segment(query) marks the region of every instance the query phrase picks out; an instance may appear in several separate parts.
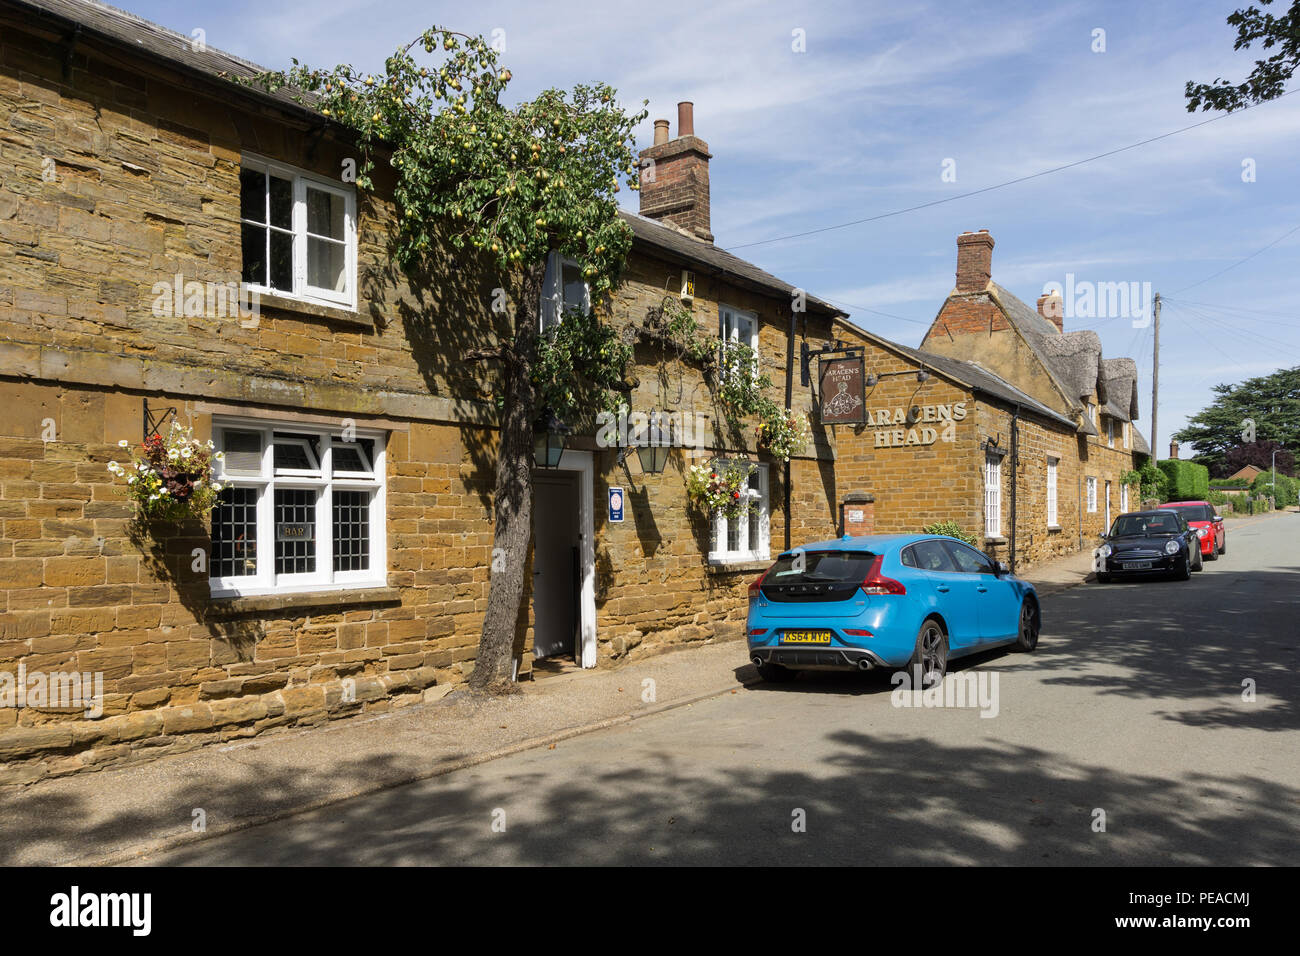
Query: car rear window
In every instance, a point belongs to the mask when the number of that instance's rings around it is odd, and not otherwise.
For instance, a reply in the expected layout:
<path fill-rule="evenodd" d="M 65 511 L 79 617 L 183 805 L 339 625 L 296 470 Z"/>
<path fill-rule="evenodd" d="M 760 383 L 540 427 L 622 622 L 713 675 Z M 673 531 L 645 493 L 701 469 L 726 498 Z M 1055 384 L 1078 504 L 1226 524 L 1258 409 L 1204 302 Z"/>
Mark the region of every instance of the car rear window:
<path fill-rule="evenodd" d="M 1167 510 L 1175 511 L 1183 517 L 1187 522 L 1212 520 L 1214 516 L 1211 508 L 1206 505 L 1196 505 L 1192 506 L 1181 506 Z"/>
<path fill-rule="evenodd" d="M 851 583 L 856 586 L 865 579 L 877 554 L 867 551 L 798 551 L 779 557 L 765 577 L 765 584 L 813 583 Z"/>

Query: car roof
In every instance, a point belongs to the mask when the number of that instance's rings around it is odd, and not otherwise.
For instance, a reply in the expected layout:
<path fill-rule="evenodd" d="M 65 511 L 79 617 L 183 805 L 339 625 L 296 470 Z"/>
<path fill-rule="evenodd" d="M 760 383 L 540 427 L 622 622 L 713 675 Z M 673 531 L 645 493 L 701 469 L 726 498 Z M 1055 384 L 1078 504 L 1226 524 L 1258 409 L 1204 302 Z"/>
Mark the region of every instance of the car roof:
<path fill-rule="evenodd" d="M 1198 500 L 1190 500 L 1188 501 L 1168 502 L 1158 506 L 1162 509 L 1165 509 L 1178 506 L 1193 505 L 1198 505 L 1209 506 L 1209 502 Z"/>
<path fill-rule="evenodd" d="M 879 553 L 885 550 L 906 545 L 918 541 L 935 538 L 944 538 L 949 536 L 912 533 L 908 534 L 878 535 L 853 537 L 849 536 L 800 545 L 797 549 L 802 551 L 821 550 L 833 551 L 838 550 L 864 550 Z M 781 553 L 788 554 L 794 550 Z"/>
<path fill-rule="evenodd" d="M 1140 511 L 1126 512 L 1116 517 L 1142 516 L 1163 516 L 1164 510 L 1163 508 L 1159 508 L 1155 509 L 1151 509 Z"/>

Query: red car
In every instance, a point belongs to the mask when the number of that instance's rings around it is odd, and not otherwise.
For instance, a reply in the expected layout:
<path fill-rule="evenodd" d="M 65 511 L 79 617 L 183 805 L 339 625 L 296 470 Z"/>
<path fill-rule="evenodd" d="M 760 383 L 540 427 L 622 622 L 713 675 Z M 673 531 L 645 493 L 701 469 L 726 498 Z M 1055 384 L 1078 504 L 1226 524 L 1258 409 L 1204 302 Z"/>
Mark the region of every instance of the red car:
<path fill-rule="evenodd" d="M 1203 501 L 1168 502 L 1159 507 L 1177 511 L 1198 535 L 1202 554 L 1204 560 L 1216 560 L 1219 555 L 1226 553 L 1226 534 L 1223 518 L 1217 513 L 1212 505 Z"/>

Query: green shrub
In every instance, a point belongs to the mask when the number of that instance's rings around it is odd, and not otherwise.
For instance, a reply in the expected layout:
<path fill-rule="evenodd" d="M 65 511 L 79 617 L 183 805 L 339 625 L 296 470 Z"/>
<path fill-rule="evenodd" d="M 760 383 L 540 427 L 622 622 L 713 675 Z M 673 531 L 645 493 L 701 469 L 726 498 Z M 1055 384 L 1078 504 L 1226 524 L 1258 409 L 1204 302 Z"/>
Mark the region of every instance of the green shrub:
<path fill-rule="evenodd" d="M 1237 489 L 1244 490 L 1249 487 L 1249 482 L 1243 478 L 1233 478 L 1231 479 L 1211 479 L 1209 483 L 1210 489 Z"/>
<path fill-rule="evenodd" d="M 1142 502 L 1153 499 L 1160 501 L 1167 500 L 1167 479 L 1163 472 L 1148 458 L 1140 469 L 1127 471 L 1120 476 L 1121 484 L 1136 485 L 1138 489 L 1138 500 Z"/>
<path fill-rule="evenodd" d="M 1263 496 L 1273 496 L 1277 507 L 1282 508 L 1300 503 L 1300 480 L 1280 474 L 1276 475 L 1276 490 L 1273 485 L 1273 476 L 1271 471 L 1261 473 L 1255 480 L 1251 487 L 1252 494 Z"/>
<path fill-rule="evenodd" d="M 1204 500 L 1209 490 L 1209 475 L 1207 467 L 1191 461 L 1176 459 L 1166 459 L 1158 462 L 1158 467 L 1164 474 L 1168 482 L 1168 500 Z"/>
<path fill-rule="evenodd" d="M 949 536 L 960 540 L 978 548 L 980 539 L 977 534 L 964 531 L 956 521 L 949 520 L 933 523 L 922 528 L 921 533 L 925 534 Z"/>
<path fill-rule="evenodd" d="M 1205 500 L 1214 505 L 1221 506 L 1229 502 L 1230 496 L 1215 488 L 1211 488 L 1207 493 Z"/>

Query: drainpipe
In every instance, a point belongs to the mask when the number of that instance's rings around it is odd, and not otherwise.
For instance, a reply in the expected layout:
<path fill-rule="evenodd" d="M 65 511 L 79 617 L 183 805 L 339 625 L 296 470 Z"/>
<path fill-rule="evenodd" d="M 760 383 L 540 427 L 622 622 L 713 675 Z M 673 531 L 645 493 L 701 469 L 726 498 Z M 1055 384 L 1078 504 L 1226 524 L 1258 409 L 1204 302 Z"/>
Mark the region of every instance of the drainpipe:
<path fill-rule="evenodd" d="M 1013 574 L 1016 569 L 1017 545 L 1016 531 L 1017 523 L 1018 465 L 1018 420 L 1021 409 L 1017 404 L 1011 420 L 1011 470 L 1012 482 L 1010 508 L 1011 514 L 1011 527 L 1009 557 L 1010 570 Z"/>
<path fill-rule="evenodd" d="M 793 396 L 794 341 L 796 333 L 797 314 L 792 307 L 787 345 L 787 358 L 785 404 L 786 409 L 791 409 Z M 788 552 L 792 548 L 791 529 L 792 522 L 791 501 L 791 472 L 789 460 L 784 463 L 783 473 L 784 523 L 784 550 Z"/>

